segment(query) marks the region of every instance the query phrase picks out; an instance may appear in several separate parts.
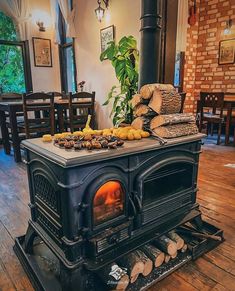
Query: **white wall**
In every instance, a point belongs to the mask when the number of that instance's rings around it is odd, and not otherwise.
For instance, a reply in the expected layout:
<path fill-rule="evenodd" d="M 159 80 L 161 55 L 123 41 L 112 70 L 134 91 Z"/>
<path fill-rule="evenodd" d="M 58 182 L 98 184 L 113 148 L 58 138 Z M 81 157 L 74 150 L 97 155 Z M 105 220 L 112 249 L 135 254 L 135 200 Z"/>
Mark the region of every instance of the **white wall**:
<path fill-rule="evenodd" d="M 85 90 L 96 92 L 96 117 L 100 128 L 112 126 L 112 122 L 109 118 L 110 107 L 105 107 L 101 105 L 105 101 L 107 94 L 113 85 L 118 84 L 113 68 L 108 60 L 101 63 L 99 59 L 101 50 L 100 47 L 100 29 L 111 25 L 115 25 L 116 41 L 119 41 L 121 37 L 131 35 L 135 37 L 139 44 L 140 14 L 140 0 L 111 0 L 109 9 L 105 19 L 99 24 L 94 11 L 98 5 L 96 0 L 91 0 L 87 1 L 81 0 L 77 0 L 77 4 L 78 10 L 76 18 L 76 27 L 78 34 L 76 41 L 76 58 L 78 75 L 78 82 L 83 80 L 86 81 Z"/>
<path fill-rule="evenodd" d="M 44 92 L 53 91 L 61 91 L 60 82 L 60 73 L 59 62 L 58 45 L 54 43 L 54 31 L 52 25 L 50 6 L 50 0 L 30 0 L 30 13 L 32 14 L 30 27 L 31 29 L 31 36 L 29 40 L 30 50 L 31 74 L 32 72 L 33 90 L 34 92 L 41 91 L 46 91 Z M 39 37 L 44 38 L 51 39 L 52 51 L 52 67 L 35 67 L 34 63 L 33 48 L 32 41 L 32 37 Z M 42 11 L 46 22 L 46 32 L 40 32 L 37 25 L 36 25 L 35 21 L 39 16 Z"/>

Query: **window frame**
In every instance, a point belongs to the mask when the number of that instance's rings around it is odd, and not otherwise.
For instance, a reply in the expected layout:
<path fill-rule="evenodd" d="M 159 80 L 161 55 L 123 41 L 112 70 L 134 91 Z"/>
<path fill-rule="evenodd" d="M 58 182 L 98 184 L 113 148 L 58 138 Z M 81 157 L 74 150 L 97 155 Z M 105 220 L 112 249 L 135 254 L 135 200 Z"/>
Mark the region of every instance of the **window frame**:
<path fill-rule="evenodd" d="M 19 46 L 21 47 L 22 56 L 23 64 L 24 75 L 25 81 L 25 85 L 26 93 L 32 92 L 33 90 L 32 78 L 31 69 L 30 59 L 29 44 L 28 40 L 24 41 L 11 41 L 0 39 L 0 45 Z"/>
<path fill-rule="evenodd" d="M 66 48 L 67 50 L 70 46 L 72 48 L 73 52 L 73 56 L 74 74 L 75 90 L 77 93 L 77 70 L 76 66 L 75 45 L 75 40 L 73 37 L 71 42 L 66 42 L 66 24 L 64 18 L 60 9 L 60 7 L 58 7 L 58 28 L 60 40 L 59 49 L 60 72 L 61 82 L 61 91 L 64 92 L 68 93 L 67 71 Z M 72 0 L 70 3 L 72 10 Z"/>

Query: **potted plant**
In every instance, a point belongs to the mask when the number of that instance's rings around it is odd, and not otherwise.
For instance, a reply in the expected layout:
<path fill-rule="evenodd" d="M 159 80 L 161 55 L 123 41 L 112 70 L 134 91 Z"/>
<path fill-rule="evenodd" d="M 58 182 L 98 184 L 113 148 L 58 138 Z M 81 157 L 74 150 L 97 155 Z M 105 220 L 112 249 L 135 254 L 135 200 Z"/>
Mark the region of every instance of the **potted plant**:
<path fill-rule="evenodd" d="M 116 76 L 119 82 L 119 86 L 114 85 L 108 94 L 107 99 L 103 105 L 107 105 L 111 102 L 113 102 L 112 109 L 110 115 L 112 118 L 114 126 L 118 126 L 122 123 L 128 123 L 128 124 L 132 122 L 132 109 L 129 101 L 130 101 L 133 95 L 137 93 L 138 87 L 138 69 L 139 53 L 137 49 L 137 42 L 133 36 L 124 37 L 118 42 L 117 46 L 113 41 L 109 42 L 107 49 L 100 55 L 100 60 L 103 61 L 106 59 L 110 60 L 115 70 Z"/>

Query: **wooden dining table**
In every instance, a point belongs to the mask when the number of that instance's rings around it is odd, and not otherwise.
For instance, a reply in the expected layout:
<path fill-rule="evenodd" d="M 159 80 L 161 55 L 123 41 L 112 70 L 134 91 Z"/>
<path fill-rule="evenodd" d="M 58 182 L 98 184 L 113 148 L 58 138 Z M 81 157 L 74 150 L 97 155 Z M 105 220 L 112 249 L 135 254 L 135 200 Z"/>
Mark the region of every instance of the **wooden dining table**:
<path fill-rule="evenodd" d="M 9 134 L 6 123 L 6 114 L 8 115 L 12 130 L 11 133 L 12 146 L 14 155 L 15 162 L 20 162 L 21 160 L 20 142 L 20 138 L 17 126 L 17 113 L 23 111 L 23 104 L 22 100 L 15 100 L 13 101 L 0 101 L 0 126 L 2 134 L 3 144 L 5 153 L 9 155 L 11 151 L 11 148 L 9 140 Z M 68 99 L 59 99 L 55 98 L 55 102 L 54 103 L 56 112 L 58 117 L 58 121 L 59 131 L 62 132 L 64 131 L 64 111 L 69 108 L 69 104 Z M 89 103 L 84 99 L 77 102 L 81 104 L 81 108 L 84 107 L 85 109 Z"/>

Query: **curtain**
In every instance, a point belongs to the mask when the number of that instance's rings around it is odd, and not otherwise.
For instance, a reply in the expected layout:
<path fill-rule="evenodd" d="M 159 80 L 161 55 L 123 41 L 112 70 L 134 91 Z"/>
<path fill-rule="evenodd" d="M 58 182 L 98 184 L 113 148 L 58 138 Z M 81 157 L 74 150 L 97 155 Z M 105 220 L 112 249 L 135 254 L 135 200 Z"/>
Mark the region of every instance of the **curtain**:
<path fill-rule="evenodd" d="M 185 51 L 186 49 L 187 34 L 188 22 L 188 0 L 179 0 L 178 5 L 178 11 L 177 30 L 176 51 Z"/>
<path fill-rule="evenodd" d="M 30 36 L 29 27 L 29 21 L 30 17 L 29 8 L 29 0 L 0 0 L 0 10 L 1 10 L 7 15 L 12 18 L 15 23 L 17 32 L 19 36 L 19 39 L 22 41 L 28 40 Z"/>
<path fill-rule="evenodd" d="M 60 38 L 58 28 L 58 4 L 57 0 L 50 0 L 51 15 L 53 24 L 54 32 L 55 32 L 54 37 L 54 42 L 58 44 L 59 42 L 60 44 Z"/>
<path fill-rule="evenodd" d="M 60 44 L 60 40 L 58 28 L 58 6 L 60 9 L 63 17 L 65 21 L 67 27 L 66 34 L 67 37 L 76 37 L 76 31 L 74 22 L 76 13 L 76 6 L 75 2 L 73 5 L 73 9 L 71 11 L 68 2 L 69 0 L 50 0 L 51 10 L 51 15 L 54 23 L 55 37 L 55 42 Z"/>
<path fill-rule="evenodd" d="M 76 37 L 76 32 L 74 23 L 75 17 L 75 11 L 76 9 L 75 2 L 72 10 L 70 10 L 68 3 L 69 0 L 57 0 L 62 14 L 65 20 L 65 22 L 67 26 L 66 36 L 69 37 Z"/>

